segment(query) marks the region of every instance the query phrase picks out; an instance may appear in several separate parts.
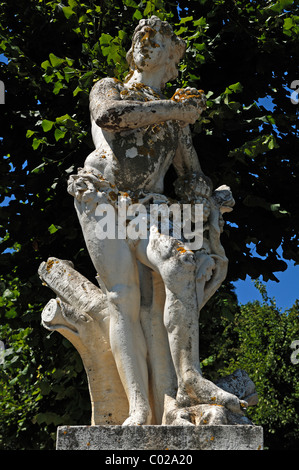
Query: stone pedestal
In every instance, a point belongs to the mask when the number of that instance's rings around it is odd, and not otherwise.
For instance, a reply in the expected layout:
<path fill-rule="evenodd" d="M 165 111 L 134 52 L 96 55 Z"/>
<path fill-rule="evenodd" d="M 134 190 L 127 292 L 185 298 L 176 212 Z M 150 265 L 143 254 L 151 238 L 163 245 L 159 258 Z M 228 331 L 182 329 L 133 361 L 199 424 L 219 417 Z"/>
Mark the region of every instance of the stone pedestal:
<path fill-rule="evenodd" d="M 263 427 L 247 425 L 214 425 L 192 426 L 166 426 L 162 425 L 156 426 L 120 426 L 62 426 L 58 428 L 57 435 L 57 450 L 132 450 L 136 451 L 145 450 L 238 450 L 263 450 Z"/>

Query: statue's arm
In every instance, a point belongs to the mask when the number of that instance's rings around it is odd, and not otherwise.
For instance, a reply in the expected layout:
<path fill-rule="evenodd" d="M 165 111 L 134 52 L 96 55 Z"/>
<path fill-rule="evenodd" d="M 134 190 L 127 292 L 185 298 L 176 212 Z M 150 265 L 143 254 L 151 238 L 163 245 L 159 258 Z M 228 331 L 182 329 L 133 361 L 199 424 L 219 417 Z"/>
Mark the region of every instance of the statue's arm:
<path fill-rule="evenodd" d="M 91 116 L 98 126 L 106 130 L 117 131 L 139 128 L 169 120 L 175 120 L 182 121 L 187 124 L 195 121 L 198 116 L 198 112 L 195 107 L 187 103 L 178 103 L 172 100 L 161 100 L 144 102 L 140 101 L 126 101 L 121 99 L 120 94 L 116 80 L 107 78 L 96 83 L 92 89 L 90 95 L 90 108 Z"/>

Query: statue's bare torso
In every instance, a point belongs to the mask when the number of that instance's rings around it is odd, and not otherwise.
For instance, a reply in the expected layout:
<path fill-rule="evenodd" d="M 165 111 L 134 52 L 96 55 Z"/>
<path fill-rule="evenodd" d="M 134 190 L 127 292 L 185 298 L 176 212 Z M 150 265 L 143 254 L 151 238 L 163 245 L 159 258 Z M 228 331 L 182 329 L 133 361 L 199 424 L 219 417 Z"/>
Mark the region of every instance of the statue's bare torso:
<path fill-rule="evenodd" d="M 146 191 L 163 192 L 163 185 L 164 177 L 174 159 L 178 144 L 180 127 L 177 121 L 171 120 L 132 129 L 118 131 L 100 128 L 92 118 L 92 135 L 96 149 L 86 158 L 85 167 L 90 167 L 99 172 L 110 182 L 116 185 L 121 191 L 142 189 Z M 100 95 L 104 92 L 106 96 L 110 94 L 119 95 L 119 99 L 130 102 L 130 100 L 145 102 L 164 99 L 149 87 L 142 85 L 128 87 L 116 79 L 102 79 L 95 87 L 94 93 Z"/>

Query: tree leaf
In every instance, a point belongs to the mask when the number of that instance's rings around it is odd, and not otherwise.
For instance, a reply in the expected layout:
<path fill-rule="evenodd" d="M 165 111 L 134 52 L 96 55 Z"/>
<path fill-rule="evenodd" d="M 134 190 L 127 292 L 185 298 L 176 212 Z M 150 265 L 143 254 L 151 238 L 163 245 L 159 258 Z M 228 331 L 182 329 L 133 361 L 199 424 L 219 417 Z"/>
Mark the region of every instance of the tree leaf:
<path fill-rule="evenodd" d="M 49 56 L 52 67 L 56 68 L 58 67 L 65 62 L 65 60 L 56 56 L 55 54 L 51 53 L 50 52 Z"/>
<path fill-rule="evenodd" d="M 60 91 L 61 89 L 65 88 L 65 86 L 62 82 L 58 81 L 54 83 L 53 90 L 53 92 L 56 96 Z"/>
<path fill-rule="evenodd" d="M 28 129 L 26 133 L 26 137 L 28 138 L 33 137 L 31 136 L 35 134 L 35 131 L 33 131 L 29 129 Z"/>
<path fill-rule="evenodd" d="M 34 138 L 33 141 L 32 146 L 35 151 L 40 145 L 41 143 L 42 145 L 43 140 L 39 138 Z"/>
<path fill-rule="evenodd" d="M 67 19 L 69 19 L 72 15 L 76 14 L 75 13 L 72 8 L 71 6 L 67 6 L 69 7 L 64 6 L 62 9 L 64 14 Z"/>
<path fill-rule="evenodd" d="M 45 118 L 42 122 L 42 127 L 45 133 L 46 132 L 47 132 L 51 130 L 54 124 L 54 122 L 46 119 Z"/>
<path fill-rule="evenodd" d="M 41 67 L 45 69 L 46 70 L 50 69 L 48 68 L 52 69 L 52 67 L 49 61 L 50 60 L 45 60 L 47 61 L 42 62 Z"/>
<path fill-rule="evenodd" d="M 60 229 L 62 228 L 59 226 L 57 226 L 53 224 L 52 224 L 48 227 L 48 232 L 49 230 L 50 234 L 54 234 L 55 233 Z"/>
<path fill-rule="evenodd" d="M 189 17 L 181 18 L 180 23 L 181 24 L 185 24 L 185 23 L 190 21 L 193 20 L 193 16 L 187 16 Z"/>
<path fill-rule="evenodd" d="M 67 131 L 61 130 L 60 128 L 56 128 L 54 134 L 55 140 L 58 141 L 63 138 L 64 138 L 65 135 Z"/>
<path fill-rule="evenodd" d="M 36 174 L 40 173 L 44 168 L 45 164 L 46 163 L 42 163 L 32 170 L 31 169 L 31 173 Z"/>
<path fill-rule="evenodd" d="M 241 83 L 239 82 L 236 83 L 229 86 L 230 91 L 231 90 L 235 93 L 239 93 L 243 91 L 243 87 Z"/>

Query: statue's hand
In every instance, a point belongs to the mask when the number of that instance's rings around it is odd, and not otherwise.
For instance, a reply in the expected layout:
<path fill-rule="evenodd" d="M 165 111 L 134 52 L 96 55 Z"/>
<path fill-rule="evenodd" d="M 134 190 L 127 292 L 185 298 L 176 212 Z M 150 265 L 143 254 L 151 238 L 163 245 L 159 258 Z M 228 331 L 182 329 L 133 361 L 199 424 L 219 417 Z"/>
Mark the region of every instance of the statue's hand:
<path fill-rule="evenodd" d="M 230 212 L 232 211 L 235 204 L 235 200 L 234 199 L 231 191 L 229 186 L 223 185 L 222 185 L 213 192 L 212 198 L 217 206 L 218 206 L 221 213 Z"/>
<path fill-rule="evenodd" d="M 202 281 L 207 282 L 211 279 L 214 271 L 216 267 L 216 264 L 212 256 L 211 256 L 206 253 L 202 252 L 198 252 L 196 257 L 198 261 L 197 266 L 196 279 L 198 282 Z"/>
<path fill-rule="evenodd" d="M 171 100 L 182 105 L 183 105 L 183 110 L 181 124 L 183 127 L 189 124 L 194 124 L 199 117 L 201 113 L 206 107 L 206 98 L 202 90 L 198 90 L 194 88 L 188 87 L 183 89 L 177 89 L 173 96 L 172 96 Z"/>
<path fill-rule="evenodd" d="M 203 91 L 202 90 L 198 90 L 195 88 L 188 87 L 186 88 L 177 89 L 171 99 L 174 101 L 190 105 L 194 107 L 199 108 L 202 110 L 206 108 L 206 98 Z"/>

